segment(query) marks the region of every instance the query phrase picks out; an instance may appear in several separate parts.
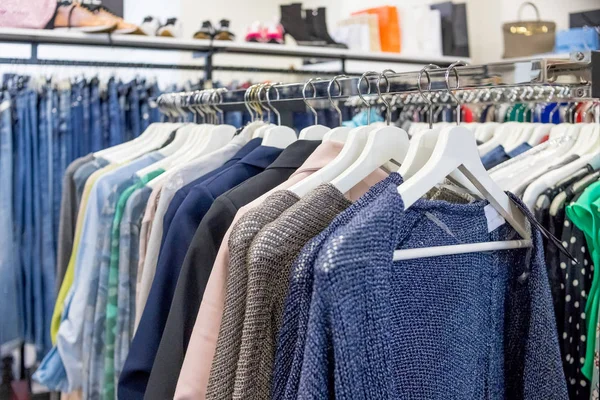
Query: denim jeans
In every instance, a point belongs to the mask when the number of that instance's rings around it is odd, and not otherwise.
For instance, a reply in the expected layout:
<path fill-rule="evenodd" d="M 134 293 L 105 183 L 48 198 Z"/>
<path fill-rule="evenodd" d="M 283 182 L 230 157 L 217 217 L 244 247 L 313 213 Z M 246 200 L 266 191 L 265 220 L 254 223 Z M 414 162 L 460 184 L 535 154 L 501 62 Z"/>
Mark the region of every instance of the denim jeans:
<path fill-rule="evenodd" d="M 119 82 L 117 86 L 118 90 L 118 101 L 119 105 L 120 117 L 119 121 L 121 129 L 122 135 L 122 142 L 128 141 L 133 139 L 133 134 L 131 128 L 128 123 L 128 117 L 129 109 L 128 111 L 129 106 L 127 102 L 127 95 L 129 91 L 129 85 L 122 82 Z"/>
<path fill-rule="evenodd" d="M 139 94 L 139 90 L 137 82 L 135 80 L 131 82 L 131 86 L 127 98 L 128 111 L 129 121 L 129 126 L 132 135 L 132 139 L 140 136 L 141 132 L 141 118 L 140 113 Z"/>
<path fill-rule="evenodd" d="M 108 84 L 108 99 L 109 131 L 110 133 L 108 146 L 111 147 L 123 142 L 123 135 L 121 121 L 121 113 L 119 103 L 119 96 L 117 84 L 114 80 L 110 80 Z"/>
<path fill-rule="evenodd" d="M 92 142 L 91 133 L 91 126 L 90 103 L 90 86 L 85 82 L 81 82 L 81 87 L 82 121 L 82 126 L 81 130 L 82 136 L 80 153 L 78 157 L 88 154 L 91 150 L 91 140 Z"/>
<path fill-rule="evenodd" d="M 71 94 L 71 129 L 72 133 L 71 152 L 70 157 L 67 161 L 67 165 L 75 159 L 83 155 L 83 141 L 84 133 L 82 128 L 83 124 L 83 113 L 82 90 L 80 82 L 72 85 Z"/>
<path fill-rule="evenodd" d="M 110 146 L 110 140 L 111 132 L 110 125 L 109 102 L 109 97 L 107 93 L 106 93 L 100 98 L 101 118 L 102 145 L 102 148 L 106 148 Z"/>
<path fill-rule="evenodd" d="M 40 268 L 36 278 L 40 280 L 39 287 L 42 293 L 36 293 L 36 303 L 38 303 L 40 327 L 36 327 L 38 350 L 41 358 L 52 346 L 50 338 L 50 324 L 55 298 L 56 263 L 55 243 L 52 213 L 53 206 L 52 197 L 53 160 L 52 155 L 52 128 L 51 99 L 44 89 L 40 97 L 38 112 L 38 139 L 37 168 L 34 172 L 36 185 L 34 193 L 36 208 L 36 238 L 40 245 L 39 252 L 39 257 L 36 261 Z"/>
<path fill-rule="evenodd" d="M 3 296 L 0 305 L 0 312 L 5 323 L 0 324 L 0 348 L 2 348 L 2 354 L 13 349 L 19 343 L 23 336 L 22 288 L 21 275 L 19 265 L 16 261 L 16 255 L 15 237 L 13 229 L 13 143 L 11 99 L 8 93 L 0 94 L 0 181 L 4 187 L 0 192 L 0 206 L 3 210 L 0 214 L 0 292 Z"/>
<path fill-rule="evenodd" d="M 71 90 L 61 90 L 59 97 L 59 118 L 60 122 L 59 127 L 59 137 L 58 137 L 60 156 L 60 168 L 57 173 L 62 177 L 70 161 L 74 158 L 72 154 L 72 134 L 71 111 Z"/>
<path fill-rule="evenodd" d="M 148 90 L 149 96 L 148 100 L 150 107 L 150 122 L 159 122 L 163 120 L 162 115 L 156 104 L 156 99 L 160 96 L 161 92 L 157 84 L 153 84 Z"/>
<path fill-rule="evenodd" d="M 102 113 L 100 97 L 100 92 L 98 82 L 92 81 L 90 84 L 90 133 L 91 137 L 90 140 L 91 146 L 90 151 L 95 152 L 104 148 L 104 136 L 102 126 Z"/>
<path fill-rule="evenodd" d="M 52 183 L 51 190 L 53 202 L 53 232 L 58 232 L 60 216 L 60 211 L 62 188 L 61 160 L 60 131 L 59 104 L 59 96 L 56 89 L 52 89 L 48 94 L 52 126 L 51 150 L 52 160 Z M 57 236 L 55 236 L 55 249 L 57 245 L 56 241 Z"/>
<path fill-rule="evenodd" d="M 140 110 L 140 128 L 141 134 L 147 129 L 151 122 L 158 122 L 156 121 L 151 121 L 151 116 L 150 112 L 151 110 L 149 102 L 149 94 L 146 89 L 145 85 L 138 85 L 138 91 Z"/>

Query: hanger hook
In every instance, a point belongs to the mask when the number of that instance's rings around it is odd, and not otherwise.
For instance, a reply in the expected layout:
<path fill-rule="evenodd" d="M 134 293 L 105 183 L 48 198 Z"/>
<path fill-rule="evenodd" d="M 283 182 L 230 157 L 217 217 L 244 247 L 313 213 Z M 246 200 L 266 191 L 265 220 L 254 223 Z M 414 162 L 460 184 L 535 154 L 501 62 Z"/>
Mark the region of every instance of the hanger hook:
<path fill-rule="evenodd" d="M 461 61 L 456 61 L 449 66 L 446 71 L 445 76 L 445 81 L 447 90 L 451 97 L 456 101 L 457 107 L 457 117 L 456 121 L 458 126 L 460 123 L 460 109 L 461 103 L 452 90 L 458 90 L 460 87 L 459 75 L 458 71 L 456 67 L 459 66 L 464 66 L 468 65 Z M 451 90 L 449 81 L 451 70 L 454 74 L 456 79 L 456 87 Z"/>
<path fill-rule="evenodd" d="M 280 113 L 271 103 L 270 95 L 269 94 L 272 88 L 273 89 L 274 89 L 277 95 L 276 101 L 277 100 L 281 99 L 280 98 L 279 92 L 275 85 L 281 85 L 282 83 L 280 82 L 275 84 L 269 85 L 266 91 L 266 97 L 267 103 L 276 115 L 277 117 L 277 123 L 280 127 L 281 125 L 281 117 Z"/>
<path fill-rule="evenodd" d="M 257 93 L 259 93 L 259 89 L 263 84 L 256 84 L 252 92 L 251 93 L 252 103 L 251 103 L 253 108 L 257 113 L 257 120 L 261 120 L 262 122 L 263 116 L 263 111 L 257 99 Z"/>
<path fill-rule="evenodd" d="M 317 92 L 316 94 L 316 89 L 313 83 L 313 81 L 320 80 L 320 78 L 310 78 L 304 85 L 302 91 L 303 100 L 306 105 L 314 115 L 314 125 L 318 125 L 318 114 L 316 110 L 311 106 L 307 100 L 306 94 L 306 90 L 309 84 L 310 84 L 313 90 L 313 98 L 316 98 Z"/>
<path fill-rule="evenodd" d="M 386 82 L 386 94 L 389 93 L 390 88 L 390 84 L 389 80 L 385 74 L 390 73 L 395 74 L 396 72 L 391 69 L 386 69 L 378 76 L 377 81 L 377 85 L 376 85 L 379 98 L 385 106 L 387 111 L 386 118 L 386 124 L 390 126 L 391 120 L 391 107 L 388 101 L 382 95 L 380 87 L 381 78 L 384 78 Z"/>
<path fill-rule="evenodd" d="M 217 113 L 211 108 L 210 101 L 214 92 L 214 89 L 204 90 L 204 96 L 206 96 L 206 100 L 202 99 L 204 104 L 204 109 L 206 110 L 206 114 L 210 116 L 210 124 L 214 124 Z"/>
<path fill-rule="evenodd" d="M 206 111 L 203 106 L 204 100 L 203 98 L 204 94 L 204 90 L 200 90 L 198 91 L 197 91 L 194 97 L 195 102 L 196 102 L 195 106 L 195 110 L 201 115 L 203 124 L 204 123 L 208 123 L 208 119 Z"/>
<path fill-rule="evenodd" d="M 257 97 L 259 106 L 264 110 L 266 110 L 267 114 L 267 122 L 270 123 L 271 119 L 271 111 L 268 107 L 264 106 L 263 102 L 261 100 L 261 94 L 265 88 L 266 87 L 270 85 L 268 83 L 264 83 L 262 84 L 261 84 L 258 90 Z"/>
<path fill-rule="evenodd" d="M 429 64 L 422 68 L 419 73 L 417 80 L 419 93 L 423 99 L 428 105 L 428 111 L 429 127 L 431 130 L 433 126 L 432 115 L 432 107 L 433 103 L 430 98 L 427 98 L 423 93 L 421 85 L 422 75 L 425 74 L 427 78 L 428 84 L 427 88 L 428 94 L 431 94 L 432 82 L 428 70 L 431 69 L 439 69 L 440 67 L 434 64 Z"/>
<path fill-rule="evenodd" d="M 378 75 L 378 73 L 374 71 L 368 71 L 361 75 L 361 76 L 358 81 L 357 85 L 357 89 L 358 95 L 360 99 L 365 105 L 367 108 L 367 124 L 370 124 L 370 105 L 366 99 L 364 98 L 360 88 L 361 88 L 362 81 L 366 78 L 367 80 L 368 90 L 367 95 L 371 93 L 371 89 L 370 84 L 368 80 L 368 76 L 377 75 Z"/>
<path fill-rule="evenodd" d="M 250 95 L 253 85 L 250 85 L 246 90 L 244 94 L 244 104 L 247 110 L 250 115 L 250 118 L 252 122 L 255 120 L 254 114 L 249 104 Z"/>
<path fill-rule="evenodd" d="M 333 77 L 328 85 L 327 91 L 328 95 L 328 98 L 331 103 L 332 106 L 336 111 L 338 115 L 339 119 L 339 126 L 341 126 L 343 121 L 342 120 L 342 114 L 340 109 L 338 105 L 332 99 L 331 89 L 333 84 L 335 83 L 337 87 L 339 92 L 338 96 L 342 96 L 342 91 L 340 83 L 339 84 L 338 79 L 343 78 L 347 78 L 347 75 L 338 75 L 334 77 Z"/>
<path fill-rule="evenodd" d="M 217 104 L 221 104 L 223 100 L 223 98 L 222 93 L 228 90 L 225 88 L 218 88 L 220 89 L 215 89 L 213 93 L 217 100 L 216 101 L 212 103 L 212 107 L 216 110 L 217 114 L 217 121 L 216 119 L 217 124 L 224 124 L 224 114 L 223 110 L 218 107 L 217 108 Z"/>
<path fill-rule="evenodd" d="M 559 109 L 560 105 L 560 101 L 557 101 L 556 104 L 550 112 L 549 115 L 549 122 L 552 123 L 555 112 Z M 565 92 L 565 87 L 561 87 L 558 89 L 557 100 L 564 96 Z"/>

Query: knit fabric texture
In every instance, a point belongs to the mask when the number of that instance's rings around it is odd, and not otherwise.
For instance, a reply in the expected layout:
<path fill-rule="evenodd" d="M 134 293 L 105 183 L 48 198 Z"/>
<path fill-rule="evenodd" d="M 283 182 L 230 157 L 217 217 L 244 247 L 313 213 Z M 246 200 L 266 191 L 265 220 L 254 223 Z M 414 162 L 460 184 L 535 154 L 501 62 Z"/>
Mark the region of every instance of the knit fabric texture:
<path fill-rule="evenodd" d="M 390 185 L 380 197 L 332 235 L 319 253 L 314 274 L 314 285 L 298 397 L 304 399 L 545 399 L 567 399 L 566 384 L 562 370 L 552 304 L 539 231 L 532 232 L 533 248 L 459 254 L 393 262 L 393 250 L 516 239 L 517 235 L 507 223 L 489 233 L 484 208 L 488 201 L 457 205 L 439 201 L 419 200 L 406 211 L 396 188 Z"/>
<path fill-rule="evenodd" d="M 227 278 L 224 310 L 221 322 L 215 355 L 212 364 L 206 396 L 207 399 L 230 399 L 233 395 L 236 370 L 239 356 L 243 324 L 246 307 L 246 297 L 248 278 L 246 255 L 255 236 L 264 226 L 273 221 L 285 211 L 300 199 L 290 191 L 279 191 L 266 198 L 263 204 L 251 210 L 240 219 L 233 228 L 228 242 L 230 253 L 229 274 Z"/>
<path fill-rule="evenodd" d="M 339 227 L 348 223 L 356 213 L 370 204 L 390 185 L 398 186 L 402 183 L 402 179 L 398 173 L 392 173 L 384 180 L 376 184 L 364 195 L 333 220 L 329 226 L 305 245 L 294 262 L 289 275 L 289 289 L 286 297 L 281 327 L 278 336 L 275 360 L 273 369 L 272 398 L 293 400 L 297 399 L 298 387 L 302 365 L 303 354 L 313 286 L 313 276 L 314 266 L 319 252 L 329 236 Z"/>
<path fill-rule="evenodd" d="M 304 245 L 328 226 L 335 217 L 351 205 L 341 192 L 330 184 L 322 184 L 308 194 L 274 221 L 267 225 L 256 235 L 247 254 L 248 270 L 248 281 L 246 307 L 239 358 L 235 378 L 233 399 L 270 399 L 271 381 L 276 345 L 277 336 L 281 323 L 284 302 L 288 287 L 290 269 L 296 257 Z"/>

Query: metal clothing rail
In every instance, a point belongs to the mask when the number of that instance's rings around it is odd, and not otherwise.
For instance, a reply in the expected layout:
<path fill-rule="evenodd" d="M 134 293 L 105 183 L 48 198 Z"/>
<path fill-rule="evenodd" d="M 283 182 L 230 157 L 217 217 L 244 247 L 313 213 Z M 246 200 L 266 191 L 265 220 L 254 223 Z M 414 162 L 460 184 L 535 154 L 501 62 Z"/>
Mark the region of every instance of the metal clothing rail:
<path fill-rule="evenodd" d="M 447 66 L 455 61 L 455 57 L 409 57 L 393 53 L 368 53 L 336 48 L 304 46 L 288 46 L 269 44 L 170 38 L 129 35 L 91 34 L 76 32 L 48 30 L 0 28 L 0 42 L 13 43 L 25 43 L 31 45 L 31 58 L 0 58 L 0 64 L 26 64 L 92 66 L 125 67 L 137 68 L 203 70 L 205 74 L 205 80 L 212 80 L 212 71 L 240 71 L 278 73 L 335 75 L 339 73 L 346 74 L 346 61 L 366 61 L 386 63 L 423 64 L 435 63 L 441 66 Z M 193 52 L 195 56 L 204 58 L 204 66 L 195 65 L 112 62 L 94 62 L 70 60 L 39 59 L 38 54 L 39 45 L 54 45 L 87 46 Z M 255 67 L 245 65 L 235 66 L 215 65 L 214 57 L 218 54 L 231 54 L 288 57 L 314 58 L 341 61 L 340 72 L 324 71 L 306 71 L 294 69 Z"/>
<path fill-rule="evenodd" d="M 466 91 L 480 89 L 518 88 L 527 86 L 540 87 L 561 87 L 560 99 L 600 99 L 600 51 L 572 53 L 570 60 L 538 59 L 469 66 L 455 66 L 451 71 L 441 66 L 437 69 L 430 66 L 425 76 L 422 71 L 399 73 L 387 70 L 383 79 L 380 73 L 366 74 L 363 78 L 353 77 L 335 77 L 336 85 L 330 85 L 331 79 L 311 79 L 310 83 L 273 84 L 270 92 L 270 103 L 278 103 L 311 100 L 340 100 L 359 95 L 359 81 L 361 95 L 373 97 L 377 96 L 378 90 L 383 94 L 398 95 L 427 92 L 434 94 L 448 91 L 448 85 L 453 90 Z M 190 97 L 191 93 L 182 93 L 181 96 L 188 96 L 188 105 L 195 105 L 194 101 L 203 103 L 199 105 L 216 105 L 225 110 L 243 109 L 246 104 L 245 98 L 247 90 L 235 90 L 233 91 L 220 91 L 219 96 L 201 97 Z M 419 78 L 421 78 L 421 90 L 419 90 Z M 265 97 L 265 90 L 261 99 Z"/>

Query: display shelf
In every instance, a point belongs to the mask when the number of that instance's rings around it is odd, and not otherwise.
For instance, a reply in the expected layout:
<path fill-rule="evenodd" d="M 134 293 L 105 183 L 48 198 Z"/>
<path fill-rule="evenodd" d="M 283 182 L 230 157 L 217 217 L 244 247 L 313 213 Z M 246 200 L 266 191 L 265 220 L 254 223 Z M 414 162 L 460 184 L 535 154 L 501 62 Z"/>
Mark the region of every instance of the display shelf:
<path fill-rule="evenodd" d="M 324 71 L 330 73 L 345 73 L 345 64 L 346 60 L 401 64 L 409 64 L 424 65 L 432 63 L 441 66 L 446 66 L 458 60 L 469 63 L 470 59 L 444 56 L 440 57 L 408 56 L 392 53 L 369 53 L 329 47 L 300 46 L 207 40 L 103 34 L 89 34 L 67 30 L 48 30 L 0 28 L 0 42 L 32 44 L 32 55 L 30 60 L 0 59 L 0 63 L 11 63 L 15 62 L 37 64 L 65 64 L 66 60 L 37 59 L 37 45 L 61 45 L 113 47 L 154 50 L 164 50 L 192 52 L 199 57 L 205 57 L 205 66 L 181 65 L 182 69 L 204 69 L 207 79 L 211 79 L 213 70 L 303 73 L 295 69 L 279 69 L 245 66 L 216 66 L 213 57 L 218 54 L 231 54 L 322 59 L 341 61 L 341 68 L 337 71 Z M 113 66 L 119 64 L 127 65 L 127 62 L 109 62 Z M 147 64 L 152 68 L 158 68 L 157 64 Z M 90 61 L 85 61 L 83 65 L 89 65 Z M 134 64 L 139 67 L 145 64 Z M 172 68 L 178 68 L 176 63 Z"/>

